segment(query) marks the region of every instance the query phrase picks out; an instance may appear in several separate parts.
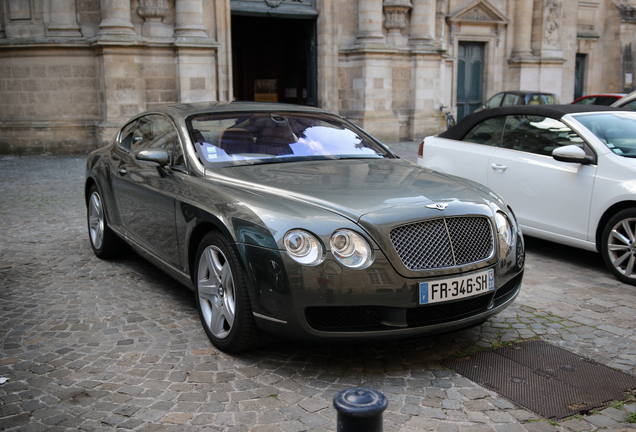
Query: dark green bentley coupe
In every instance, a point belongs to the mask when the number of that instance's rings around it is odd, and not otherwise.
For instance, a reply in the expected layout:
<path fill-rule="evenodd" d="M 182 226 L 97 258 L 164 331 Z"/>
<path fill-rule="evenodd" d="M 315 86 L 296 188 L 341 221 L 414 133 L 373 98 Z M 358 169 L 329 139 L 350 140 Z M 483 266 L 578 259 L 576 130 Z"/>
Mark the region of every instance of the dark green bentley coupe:
<path fill-rule="evenodd" d="M 212 343 L 221 350 L 235 352 L 258 345 L 264 334 L 304 341 L 394 340 L 456 330 L 481 323 L 510 305 L 519 293 L 525 264 L 523 239 L 513 212 L 499 196 L 477 183 L 428 170 L 399 158 L 381 143 L 341 117 L 315 108 L 279 104 L 235 103 L 194 103 L 161 107 L 140 114 L 122 127 L 109 145 L 88 155 L 85 188 L 90 243 L 98 258 L 113 258 L 128 245 L 167 273 L 194 290 L 201 322 Z"/>

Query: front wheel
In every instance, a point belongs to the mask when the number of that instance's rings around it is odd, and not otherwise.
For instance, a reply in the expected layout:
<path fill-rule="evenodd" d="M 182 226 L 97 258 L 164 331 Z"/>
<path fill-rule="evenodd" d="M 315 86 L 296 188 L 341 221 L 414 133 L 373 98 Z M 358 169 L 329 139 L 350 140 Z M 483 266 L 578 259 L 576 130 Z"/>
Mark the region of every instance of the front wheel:
<path fill-rule="evenodd" d="M 202 324 L 207 335 L 213 344 L 222 351 L 231 352 L 243 351 L 256 345 L 258 334 L 252 313 L 249 297 L 245 283 L 242 268 L 229 244 L 223 236 L 216 232 L 210 232 L 202 240 L 196 256 L 194 281 L 196 289 L 196 302 Z"/>
<path fill-rule="evenodd" d="M 112 231 L 108 226 L 105 215 L 104 202 L 96 186 L 94 184 L 89 191 L 87 202 L 87 220 L 90 244 L 96 256 L 103 259 L 114 258 L 121 254 L 122 250 L 124 250 L 126 246 Z"/>
<path fill-rule="evenodd" d="M 607 266 L 618 279 L 627 284 L 636 285 L 636 208 L 630 208 L 621 211 L 611 218 L 603 231 L 601 250 L 604 259 Z"/>

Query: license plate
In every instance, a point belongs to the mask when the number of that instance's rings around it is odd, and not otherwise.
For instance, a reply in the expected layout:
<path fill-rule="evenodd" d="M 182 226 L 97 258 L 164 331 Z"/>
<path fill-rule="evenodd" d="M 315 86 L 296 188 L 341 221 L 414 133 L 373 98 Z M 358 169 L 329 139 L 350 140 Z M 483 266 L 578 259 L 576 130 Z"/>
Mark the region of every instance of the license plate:
<path fill-rule="evenodd" d="M 459 277 L 449 278 L 426 282 L 420 282 L 419 286 L 420 302 L 421 305 L 448 301 L 475 296 L 490 291 L 494 290 L 494 270 L 490 270 Z"/>

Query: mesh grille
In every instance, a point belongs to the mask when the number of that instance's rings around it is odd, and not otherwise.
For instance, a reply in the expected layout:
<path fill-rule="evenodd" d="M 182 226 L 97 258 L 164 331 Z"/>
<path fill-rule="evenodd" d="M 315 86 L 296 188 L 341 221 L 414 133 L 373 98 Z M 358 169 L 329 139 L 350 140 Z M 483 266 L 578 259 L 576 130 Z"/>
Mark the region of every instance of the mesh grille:
<path fill-rule="evenodd" d="M 380 324 L 381 318 L 376 308 L 369 306 L 332 306 L 330 307 L 309 307 L 305 309 L 305 315 L 309 325 L 314 328 L 319 329 L 339 329 L 374 326 Z"/>
<path fill-rule="evenodd" d="M 380 312 L 377 307 L 367 306 L 332 306 L 328 307 L 309 307 L 305 309 L 305 314 L 308 324 L 317 330 L 336 331 L 359 331 L 384 330 L 393 328 L 382 325 Z M 456 302 L 431 305 L 424 307 L 406 308 L 406 320 L 408 328 L 417 327 L 455 321 L 459 319 L 486 311 L 493 294 L 489 294 Z"/>
<path fill-rule="evenodd" d="M 401 226 L 395 228 L 389 233 L 393 245 L 404 265 L 411 270 L 435 269 L 463 265 L 488 259 L 494 251 L 494 243 L 491 227 L 487 217 L 458 217 L 429 220 Z"/>
<path fill-rule="evenodd" d="M 493 295 L 489 294 L 457 302 L 447 303 L 425 307 L 411 308 L 407 309 L 406 319 L 409 326 L 418 326 L 429 325 L 452 321 L 483 312 L 486 310 Z"/>

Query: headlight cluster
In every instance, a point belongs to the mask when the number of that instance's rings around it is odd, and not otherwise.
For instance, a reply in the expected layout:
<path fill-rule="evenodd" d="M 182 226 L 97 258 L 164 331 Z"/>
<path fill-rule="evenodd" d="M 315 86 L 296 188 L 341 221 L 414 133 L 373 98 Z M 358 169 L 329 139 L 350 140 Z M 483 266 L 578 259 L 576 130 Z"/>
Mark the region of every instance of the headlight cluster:
<path fill-rule="evenodd" d="M 308 232 L 301 230 L 294 230 L 287 232 L 284 238 L 284 244 L 287 251 L 293 259 L 302 264 L 307 265 L 317 265 L 323 260 L 324 254 L 322 246 L 318 239 Z"/>
<path fill-rule="evenodd" d="M 503 256 L 508 256 L 512 252 L 515 241 L 514 233 L 511 222 L 506 214 L 498 210 L 495 214 L 495 221 L 497 228 L 500 250 Z"/>
<path fill-rule="evenodd" d="M 374 259 L 374 252 L 367 240 L 359 234 L 351 230 L 345 229 L 340 229 L 333 233 L 330 240 L 331 251 L 334 257 L 342 264 L 347 267 L 355 269 L 362 269 L 366 268 L 372 264 Z M 304 265 L 316 265 L 322 262 L 326 258 L 322 244 L 318 238 L 312 234 L 306 231 L 298 229 L 294 229 L 287 232 L 284 237 L 284 246 L 291 258 Z"/>

